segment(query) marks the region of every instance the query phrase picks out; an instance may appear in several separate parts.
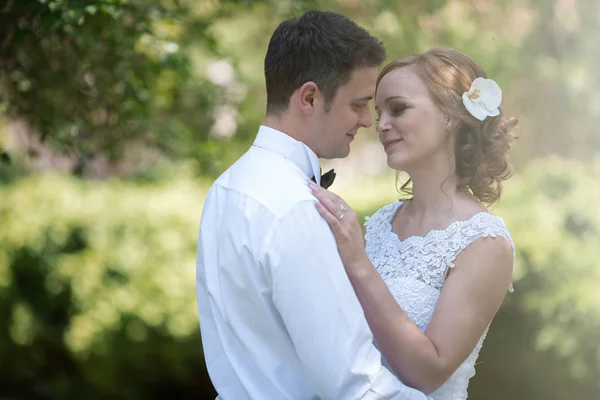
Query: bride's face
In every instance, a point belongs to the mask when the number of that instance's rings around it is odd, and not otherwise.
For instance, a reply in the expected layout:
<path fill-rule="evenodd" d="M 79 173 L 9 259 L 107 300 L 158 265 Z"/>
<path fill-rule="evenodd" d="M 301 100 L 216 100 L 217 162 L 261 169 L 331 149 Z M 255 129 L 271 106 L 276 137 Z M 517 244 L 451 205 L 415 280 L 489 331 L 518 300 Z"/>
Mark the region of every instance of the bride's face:
<path fill-rule="evenodd" d="M 409 65 L 391 71 L 382 78 L 377 89 L 375 101 L 378 120 L 376 129 L 387 156 L 387 163 L 390 168 L 401 171 L 410 171 L 423 166 L 436 155 L 449 156 L 446 140 L 446 129 L 447 123 L 444 114 L 433 101 L 425 83 L 413 70 Z"/>

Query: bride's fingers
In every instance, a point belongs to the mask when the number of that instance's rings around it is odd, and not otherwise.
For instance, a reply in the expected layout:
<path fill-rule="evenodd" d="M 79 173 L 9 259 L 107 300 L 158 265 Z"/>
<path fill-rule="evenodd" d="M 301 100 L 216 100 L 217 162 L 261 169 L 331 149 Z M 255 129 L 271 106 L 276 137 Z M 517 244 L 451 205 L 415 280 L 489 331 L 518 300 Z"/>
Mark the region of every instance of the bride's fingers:
<path fill-rule="evenodd" d="M 310 180 L 311 186 L 314 189 L 320 194 L 330 199 L 335 203 L 338 204 L 345 203 L 343 199 L 338 195 L 328 190 L 323 188 L 311 181 Z"/>
<path fill-rule="evenodd" d="M 343 203 L 343 199 L 341 199 L 338 195 L 323 188 L 312 181 L 307 182 L 313 193 L 316 196 L 320 198 L 327 198 L 331 200 L 335 203 Z"/>
<path fill-rule="evenodd" d="M 320 192 L 326 196 L 333 201 L 334 208 L 332 211 L 335 215 L 336 213 L 340 214 L 343 213 L 346 215 L 353 215 L 354 213 L 353 209 L 338 195 L 327 190 L 320 188 Z"/>
<path fill-rule="evenodd" d="M 311 185 L 312 192 L 322 205 L 334 216 L 338 218 L 348 209 L 344 207 L 343 209 L 338 205 L 339 201 L 336 201 L 336 196 L 322 188 L 312 184 Z"/>
<path fill-rule="evenodd" d="M 334 232 L 335 234 L 339 226 L 339 221 L 336 216 L 333 215 L 323 204 L 318 201 L 315 204 L 318 212 L 326 221 L 330 226 Z"/>
<path fill-rule="evenodd" d="M 327 195 L 327 191 L 315 185 L 310 185 L 313 193 L 317 199 L 316 206 L 318 211 L 330 226 L 336 235 L 337 237 L 341 232 L 340 217 L 343 217 L 342 212 L 343 212 L 337 204 Z"/>

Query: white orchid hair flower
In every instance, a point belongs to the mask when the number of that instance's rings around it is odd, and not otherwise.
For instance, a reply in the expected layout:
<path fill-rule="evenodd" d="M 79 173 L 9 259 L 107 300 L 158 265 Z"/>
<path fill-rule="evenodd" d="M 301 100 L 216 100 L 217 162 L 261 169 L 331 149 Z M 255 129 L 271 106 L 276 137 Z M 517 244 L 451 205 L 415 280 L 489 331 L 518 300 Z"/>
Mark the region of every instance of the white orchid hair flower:
<path fill-rule="evenodd" d="M 502 91 L 498 84 L 493 80 L 479 77 L 472 82 L 468 92 L 464 92 L 462 97 L 463 103 L 469 113 L 479 120 L 482 121 L 489 117 L 499 116 L 499 109 L 502 99 Z"/>

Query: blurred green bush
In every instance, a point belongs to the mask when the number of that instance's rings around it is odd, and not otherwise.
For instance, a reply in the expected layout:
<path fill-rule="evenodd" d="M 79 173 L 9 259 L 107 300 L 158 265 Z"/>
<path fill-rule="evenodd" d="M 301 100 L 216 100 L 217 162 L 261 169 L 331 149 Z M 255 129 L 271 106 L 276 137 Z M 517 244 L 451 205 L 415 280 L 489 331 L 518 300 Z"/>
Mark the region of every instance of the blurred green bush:
<path fill-rule="evenodd" d="M 196 398 L 203 393 L 209 396 L 212 392 L 203 361 L 195 297 L 195 257 L 197 230 L 204 193 L 194 181 L 183 179 L 160 185 L 143 185 L 116 181 L 86 182 L 64 176 L 42 175 L 19 180 L 0 189 L 0 395 L 21 399 L 112 398 L 134 399 L 161 398 L 171 395 L 177 398 Z"/>

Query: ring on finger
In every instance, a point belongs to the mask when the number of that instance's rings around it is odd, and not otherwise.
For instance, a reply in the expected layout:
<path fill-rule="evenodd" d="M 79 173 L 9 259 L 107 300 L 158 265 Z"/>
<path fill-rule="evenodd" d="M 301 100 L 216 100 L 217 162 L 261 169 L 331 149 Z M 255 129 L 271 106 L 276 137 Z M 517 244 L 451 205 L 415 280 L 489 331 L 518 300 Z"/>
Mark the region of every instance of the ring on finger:
<path fill-rule="evenodd" d="M 347 210 L 343 203 L 339 205 L 340 213 L 338 217 L 339 221 L 340 220 L 344 217 L 345 213 L 346 209 Z"/>

